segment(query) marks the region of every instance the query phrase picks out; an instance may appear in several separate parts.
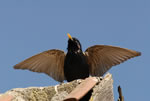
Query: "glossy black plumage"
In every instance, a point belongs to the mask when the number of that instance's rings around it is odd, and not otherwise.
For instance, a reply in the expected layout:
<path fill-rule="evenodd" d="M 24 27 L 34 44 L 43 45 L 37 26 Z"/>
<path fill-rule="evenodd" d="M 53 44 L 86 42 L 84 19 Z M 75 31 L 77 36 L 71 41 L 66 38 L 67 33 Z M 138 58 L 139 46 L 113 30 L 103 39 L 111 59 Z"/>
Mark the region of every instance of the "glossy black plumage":
<path fill-rule="evenodd" d="M 82 52 L 78 53 L 68 52 L 65 58 L 64 67 L 64 74 L 66 78 L 67 81 L 72 81 L 76 79 L 84 79 L 89 76 L 89 65 L 88 65 L 85 57 L 83 53 Z"/>
<path fill-rule="evenodd" d="M 65 58 L 64 67 L 64 74 L 66 78 L 67 81 L 72 81 L 76 79 L 83 79 L 89 76 L 89 66 L 86 59 L 85 55 L 83 54 L 80 42 L 75 38 L 70 38 L 68 41 L 68 51 Z"/>

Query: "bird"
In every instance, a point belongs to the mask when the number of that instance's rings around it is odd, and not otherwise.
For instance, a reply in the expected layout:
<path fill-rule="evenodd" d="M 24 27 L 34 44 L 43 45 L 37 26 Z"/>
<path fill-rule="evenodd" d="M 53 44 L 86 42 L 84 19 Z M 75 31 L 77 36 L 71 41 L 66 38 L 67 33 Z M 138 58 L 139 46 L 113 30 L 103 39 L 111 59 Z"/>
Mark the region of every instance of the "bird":
<path fill-rule="evenodd" d="M 106 45 L 94 45 L 89 47 L 84 51 L 83 52 L 82 47 L 80 42 L 77 38 L 73 37 L 68 33 L 67 35 L 68 37 L 67 53 L 62 50 L 56 49 L 51 49 L 35 55 L 23 61 L 22 61 L 14 66 L 15 69 L 26 69 L 35 72 L 44 73 L 48 75 L 57 81 L 62 82 L 65 80 L 69 81 L 68 82 L 78 79 L 84 79 L 90 76 L 103 76 L 111 67 L 119 64 L 131 58 L 142 55 L 141 54 L 141 52 L 136 51 L 125 48 L 121 48 L 116 46 Z"/>

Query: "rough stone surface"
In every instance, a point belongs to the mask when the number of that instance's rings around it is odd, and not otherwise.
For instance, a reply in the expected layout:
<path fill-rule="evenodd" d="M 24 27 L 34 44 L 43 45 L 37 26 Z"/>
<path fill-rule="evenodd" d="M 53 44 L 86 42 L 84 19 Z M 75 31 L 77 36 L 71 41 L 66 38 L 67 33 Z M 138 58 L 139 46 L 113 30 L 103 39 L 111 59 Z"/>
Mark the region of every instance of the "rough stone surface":
<path fill-rule="evenodd" d="M 93 101 L 114 101 L 113 88 L 113 84 L 112 75 L 111 74 L 107 74 L 101 82 L 96 85 L 93 89 L 92 97 Z"/>
<path fill-rule="evenodd" d="M 68 83 L 64 83 L 59 85 L 46 87 L 37 87 L 21 88 L 17 88 L 10 90 L 5 93 L 0 95 L 0 99 L 4 96 L 8 95 L 11 96 L 11 100 L 6 100 L 9 101 L 61 101 L 75 88 L 84 80 L 76 80 Z M 103 79 L 104 80 L 100 80 L 100 81 L 93 89 L 92 97 L 93 101 L 114 101 L 113 92 L 113 83 L 112 76 L 111 74 L 107 74 Z"/>

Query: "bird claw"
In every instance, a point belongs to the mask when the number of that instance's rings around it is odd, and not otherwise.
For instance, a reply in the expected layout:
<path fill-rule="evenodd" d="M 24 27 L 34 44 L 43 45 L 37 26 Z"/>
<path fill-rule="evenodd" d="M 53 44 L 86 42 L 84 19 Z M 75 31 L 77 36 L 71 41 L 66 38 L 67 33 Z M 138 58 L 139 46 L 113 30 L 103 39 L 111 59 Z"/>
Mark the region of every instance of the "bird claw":
<path fill-rule="evenodd" d="M 98 81 L 99 82 L 103 80 L 103 77 L 96 77 Z"/>

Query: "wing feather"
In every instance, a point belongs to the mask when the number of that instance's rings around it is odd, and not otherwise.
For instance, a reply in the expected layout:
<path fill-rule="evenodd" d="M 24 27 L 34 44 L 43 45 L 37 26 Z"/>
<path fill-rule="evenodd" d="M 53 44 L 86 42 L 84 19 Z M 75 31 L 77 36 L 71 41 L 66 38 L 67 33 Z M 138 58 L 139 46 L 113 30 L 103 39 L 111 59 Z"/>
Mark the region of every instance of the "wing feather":
<path fill-rule="evenodd" d="M 64 73 L 64 63 L 65 55 L 64 51 L 53 49 L 51 50 L 45 51 L 36 55 L 33 56 L 19 63 L 14 66 L 15 69 L 27 69 L 34 72 L 45 73 L 50 76 L 54 79 L 61 82 L 64 80 L 65 80 Z"/>
<path fill-rule="evenodd" d="M 131 58 L 138 56 L 142 55 L 141 54 L 140 52 L 135 51 L 124 48 L 117 47 L 113 46 L 101 45 L 96 45 L 91 47 L 90 47 L 85 51 L 85 55 L 87 58 L 88 64 L 90 65 L 89 69 L 90 67 L 90 74 L 93 76 L 101 76 L 111 68 L 112 66 L 117 65 Z"/>

